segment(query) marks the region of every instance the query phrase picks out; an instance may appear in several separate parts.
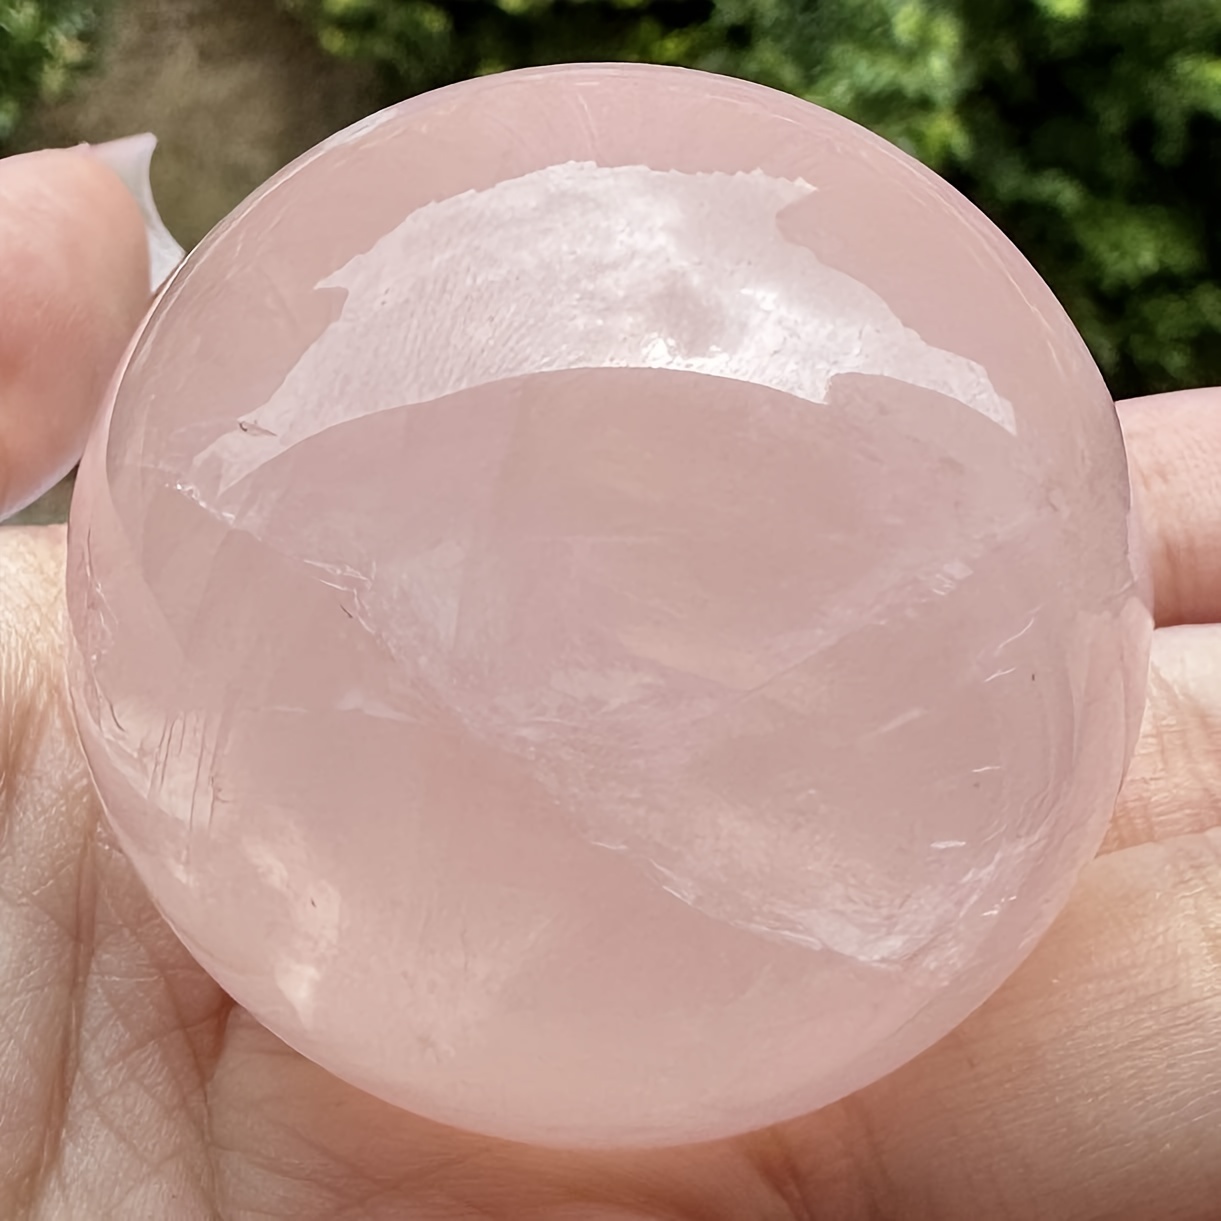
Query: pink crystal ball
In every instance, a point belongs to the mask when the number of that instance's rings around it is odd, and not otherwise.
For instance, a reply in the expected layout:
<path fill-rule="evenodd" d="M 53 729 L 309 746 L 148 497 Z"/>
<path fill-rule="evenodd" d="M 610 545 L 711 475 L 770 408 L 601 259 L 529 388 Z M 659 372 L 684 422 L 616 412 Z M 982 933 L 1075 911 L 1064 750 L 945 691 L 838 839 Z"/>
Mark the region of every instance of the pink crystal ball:
<path fill-rule="evenodd" d="M 1133 539 L 1125 453 L 1106 386 L 1062 308 L 1013 246 L 954 190 L 894 147 L 835 115 L 765 88 L 696 72 L 607 64 L 485 77 L 398 105 L 333 138 L 282 172 L 202 243 L 153 307 L 88 448 L 73 508 L 70 549 L 71 681 L 81 738 L 110 822 L 163 914 L 201 964 L 270 1030 L 346 1081 L 429 1118 L 502 1137 L 572 1146 L 659 1144 L 727 1135 L 808 1111 L 873 1081 L 946 1034 L 1009 975 L 1055 915 L 1107 824 L 1141 712 L 1150 624 Z"/>

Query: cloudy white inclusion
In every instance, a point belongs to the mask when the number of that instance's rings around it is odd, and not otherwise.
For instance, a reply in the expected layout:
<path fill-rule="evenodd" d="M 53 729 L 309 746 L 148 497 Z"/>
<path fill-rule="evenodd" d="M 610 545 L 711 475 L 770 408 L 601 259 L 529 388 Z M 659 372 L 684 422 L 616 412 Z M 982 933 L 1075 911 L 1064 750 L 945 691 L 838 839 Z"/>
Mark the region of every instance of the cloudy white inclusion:
<path fill-rule="evenodd" d="M 424 206 L 317 286 L 347 294 L 339 317 L 305 353 L 267 402 L 207 449 L 197 469 L 205 494 L 218 495 L 283 450 L 345 420 L 434 399 L 492 382 L 539 372 L 606 367 L 692 371 L 766 386 L 814 402 L 824 402 L 832 378 L 849 373 L 889 376 L 951 396 L 1013 433 L 1014 411 L 975 361 L 930 345 L 898 319 L 881 297 L 848 274 L 826 266 L 809 250 L 781 238 L 778 214 L 814 193 L 815 186 L 761 174 L 686 173 L 569 162 Z M 359 383 L 353 387 L 352 360 L 361 362 Z"/>

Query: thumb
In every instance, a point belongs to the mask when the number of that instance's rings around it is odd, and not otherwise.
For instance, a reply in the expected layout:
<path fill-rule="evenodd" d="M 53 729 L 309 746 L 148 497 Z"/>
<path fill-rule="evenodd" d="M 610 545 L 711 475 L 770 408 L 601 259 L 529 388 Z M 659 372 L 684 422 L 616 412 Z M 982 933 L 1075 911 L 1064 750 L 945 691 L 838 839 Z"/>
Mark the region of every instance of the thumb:
<path fill-rule="evenodd" d="M 134 200 L 115 174 L 85 150 L 56 150 L 0 159 L 0 519 L 23 507 L 67 473 L 78 458 L 105 387 L 148 300 L 147 244 L 141 215 Z"/>

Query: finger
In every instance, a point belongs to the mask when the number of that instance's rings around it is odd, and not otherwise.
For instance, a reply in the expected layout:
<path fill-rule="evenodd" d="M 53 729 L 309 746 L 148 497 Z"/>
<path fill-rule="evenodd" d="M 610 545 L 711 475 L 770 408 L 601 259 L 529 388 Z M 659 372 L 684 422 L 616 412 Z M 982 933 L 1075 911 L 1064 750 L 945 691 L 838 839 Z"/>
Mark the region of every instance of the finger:
<path fill-rule="evenodd" d="M 1143 843 L 1160 841 L 1221 826 L 1221 754 L 1216 747 L 1221 738 L 1221 626 L 1186 625 L 1155 631 L 1150 662 L 1148 695 L 1140 735 L 1115 812 L 1100 852 L 1105 853 Z"/>
<path fill-rule="evenodd" d="M 105 387 L 148 300 L 147 242 L 138 208 L 116 175 L 85 151 L 51 151 L 0 160 L 0 517 L 23 506 L 64 475 L 78 458 Z"/>
<path fill-rule="evenodd" d="M 1146 533 L 1153 578 L 1156 620 L 1159 625 L 1221 622 L 1221 388 L 1176 393 L 1119 403 L 1119 412 L 1129 456 L 1138 511 Z"/>

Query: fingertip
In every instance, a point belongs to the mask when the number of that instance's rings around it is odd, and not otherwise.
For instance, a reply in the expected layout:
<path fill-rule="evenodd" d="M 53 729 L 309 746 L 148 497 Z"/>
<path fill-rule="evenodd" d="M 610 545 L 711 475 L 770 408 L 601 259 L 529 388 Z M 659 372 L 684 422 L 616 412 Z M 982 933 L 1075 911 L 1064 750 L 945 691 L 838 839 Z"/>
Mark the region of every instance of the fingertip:
<path fill-rule="evenodd" d="M 1221 622 L 1221 392 L 1220 388 L 1183 391 L 1119 403 L 1118 409 L 1126 443 L 1152 581 L 1155 619 L 1159 625 Z"/>
<path fill-rule="evenodd" d="M 80 452 L 108 381 L 148 301 L 148 246 L 139 207 L 118 177 L 86 149 L 38 152 L 0 161 L 0 515 L 8 515 L 37 496 L 70 469 Z"/>

